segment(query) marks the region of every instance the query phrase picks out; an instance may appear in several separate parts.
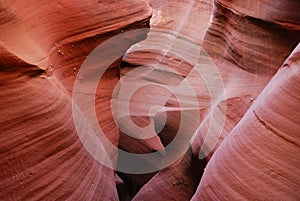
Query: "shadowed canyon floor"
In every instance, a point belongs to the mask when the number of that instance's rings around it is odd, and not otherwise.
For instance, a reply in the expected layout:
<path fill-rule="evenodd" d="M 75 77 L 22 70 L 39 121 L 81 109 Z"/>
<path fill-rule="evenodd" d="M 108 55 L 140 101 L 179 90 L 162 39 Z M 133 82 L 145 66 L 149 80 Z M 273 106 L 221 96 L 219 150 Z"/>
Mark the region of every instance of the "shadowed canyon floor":
<path fill-rule="evenodd" d="M 74 200 L 169 201 L 250 200 L 300 200 L 300 159 L 298 155 L 300 148 L 300 2 L 291 0 L 277 1 L 265 0 L 133 0 L 37 1 L 13 1 L 0 1 L 0 200 Z"/>

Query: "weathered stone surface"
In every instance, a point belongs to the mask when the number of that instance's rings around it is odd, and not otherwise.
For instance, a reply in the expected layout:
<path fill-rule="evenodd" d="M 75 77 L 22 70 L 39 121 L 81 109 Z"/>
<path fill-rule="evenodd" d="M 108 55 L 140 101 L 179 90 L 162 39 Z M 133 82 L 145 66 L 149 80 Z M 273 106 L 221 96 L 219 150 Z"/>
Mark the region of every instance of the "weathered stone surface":
<path fill-rule="evenodd" d="M 176 71 L 174 75 L 170 74 L 166 82 L 158 77 L 154 80 L 167 86 L 175 84 L 180 87 L 179 83 L 187 79 L 192 85 L 197 97 L 201 116 L 198 131 L 192 146 L 194 155 L 193 157 L 187 152 L 184 158 L 198 158 L 199 154 L 205 156 L 208 161 L 224 138 L 229 135 L 248 109 L 255 101 L 257 97 L 291 52 L 299 41 L 298 22 L 299 15 L 295 14 L 295 8 L 299 4 L 288 2 L 285 6 L 276 4 L 275 8 L 271 7 L 271 2 L 256 2 L 269 8 L 256 11 L 250 4 L 240 2 L 232 3 L 225 1 L 215 1 L 214 8 L 214 14 L 212 19 L 203 17 L 204 21 L 185 20 L 182 24 L 176 22 L 181 21 L 174 16 L 174 21 L 162 17 L 164 12 L 170 12 L 176 9 L 176 5 L 166 3 L 162 5 L 158 4 L 159 12 L 155 10 L 152 22 L 153 29 L 149 32 L 147 39 L 132 47 L 124 59 L 128 63 L 136 65 L 154 66 L 154 71 L 157 66 L 163 65 Z M 200 175 L 203 168 L 203 162 L 192 163 L 182 159 L 170 167 L 161 171 L 146 184 L 135 197 L 134 200 L 148 199 L 161 200 L 189 200 L 193 192 L 193 187 L 199 180 L 193 181 L 191 177 L 185 175 L 194 175 L 193 179 Z M 207 83 L 199 81 L 204 77 L 204 81 L 216 79 L 205 73 L 204 67 L 200 78 L 196 76 L 191 69 L 195 69 L 194 60 L 203 65 L 205 63 L 215 66 L 222 80 L 222 85 L 212 85 L 219 89 L 214 92 L 215 96 L 205 91 Z M 191 43 L 183 42 L 177 37 L 177 33 L 184 34 L 180 36 L 192 38 L 200 45 L 193 49 Z M 199 30 L 198 38 L 192 35 L 194 29 L 190 29 L 186 27 L 193 27 L 198 23 L 205 34 L 204 39 Z M 194 6 L 192 11 L 184 14 L 177 14 L 183 16 L 193 16 L 193 12 L 205 15 L 204 6 L 197 10 Z M 179 179 L 189 184 L 189 189 L 182 185 L 178 189 L 169 187 Z M 282 11 L 276 8 L 283 7 L 287 13 L 280 23 L 276 18 Z M 200 43 L 210 58 L 210 62 L 205 53 L 201 58 Z M 180 123 L 180 118 L 175 123 L 167 126 L 173 128 Z M 198 174 L 192 173 L 192 167 L 200 169 Z M 208 31 L 205 27 L 205 20 L 210 19 Z M 173 136 L 164 129 L 159 137 L 165 134 Z M 243 6 L 244 8 L 237 12 L 235 6 Z M 187 5 L 193 5 L 194 1 L 188 1 Z M 125 68 L 123 75 L 129 70 Z M 181 13 L 179 8 L 176 13 Z M 157 75 L 153 73 L 152 78 Z M 253 9 L 252 14 L 248 13 Z M 171 30 L 176 30 L 175 34 Z M 158 95 L 154 99 L 162 96 Z M 173 134 L 177 132 L 175 128 Z M 220 195 L 219 199 L 224 198 Z M 199 193 L 202 190 L 198 188 Z"/>
<path fill-rule="evenodd" d="M 92 50 L 107 38 L 115 35 L 125 30 L 138 28 L 147 25 L 152 11 L 146 1 L 125 0 L 120 3 L 116 1 L 94 1 L 1 1 L 0 22 L 0 97 L 1 112 L 0 123 L 0 200 L 118 200 L 118 196 L 114 176 L 114 171 L 104 166 L 93 158 L 82 145 L 76 132 L 72 117 L 72 101 L 70 96 L 75 78 L 81 64 Z M 116 145 L 118 142 L 118 130 L 110 127 L 110 138 Z M 97 147 L 101 158 L 110 160 L 104 147 Z M 113 76 L 107 77 L 107 83 L 113 83 L 117 78 L 117 69 L 115 65 Z M 110 109 L 101 107 L 98 112 L 104 113 Z"/>
<path fill-rule="evenodd" d="M 208 164 L 205 171 L 193 200 L 217 200 L 215 199 L 234 200 L 298 200 L 300 196 L 298 192 L 300 176 L 299 168 L 300 162 L 295 155 L 299 150 L 299 124 L 300 126 L 299 117 L 300 113 L 299 108 L 299 99 L 300 59 L 299 55 L 300 51 L 300 46 L 298 46 L 261 93 L 253 105 L 238 124 L 220 146 L 215 153 Z"/>
<path fill-rule="evenodd" d="M 299 159 L 295 156 L 299 151 L 300 112 L 299 107 L 299 55 L 300 27 L 300 5 L 297 1 L 243 0 L 160 0 L 84 1 L 1 1 L 0 7 L 0 199 L 9 200 L 154 200 L 299 200 Z M 134 172 L 114 172 L 125 162 L 116 149 L 109 149 L 108 143 L 129 153 L 146 155 L 160 151 L 161 156 L 169 156 L 173 162 L 165 166 L 155 157 L 145 160 L 142 165 L 131 163 L 132 167 L 145 174 L 131 174 Z M 87 64 L 88 70 L 82 73 L 82 67 L 91 56 L 91 52 L 101 44 L 106 50 L 95 52 L 91 62 Z M 99 124 L 108 141 L 90 133 Z M 109 40 L 130 30 L 139 30 L 115 41 Z M 111 163 L 111 169 L 98 162 L 99 160 Z M 79 118 L 74 118 L 74 107 L 79 109 Z M 169 145 L 176 147 L 171 152 L 164 149 Z M 98 84 L 97 75 L 106 69 Z M 146 167 L 154 171 L 143 172 L 140 167 Z M 93 150 L 89 150 L 87 142 L 91 142 Z M 90 119 L 94 111 L 96 119 Z M 75 99 L 79 93 L 82 99 Z M 175 141 L 179 135 L 181 141 Z"/>

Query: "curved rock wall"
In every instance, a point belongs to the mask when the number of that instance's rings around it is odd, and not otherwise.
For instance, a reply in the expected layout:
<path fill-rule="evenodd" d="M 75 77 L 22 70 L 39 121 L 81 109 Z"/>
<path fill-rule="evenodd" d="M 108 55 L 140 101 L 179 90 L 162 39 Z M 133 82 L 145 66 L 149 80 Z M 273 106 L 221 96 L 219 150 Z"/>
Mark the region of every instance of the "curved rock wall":
<path fill-rule="evenodd" d="M 300 162 L 295 153 L 299 152 L 299 117 L 300 113 L 299 108 L 299 84 L 300 74 L 299 67 L 300 63 L 299 56 L 300 46 L 298 46 L 291 55 L 264 89 L 255 102 L 239 123 L 232 131 L 228 137 L 224 140 L 211 159 L 206 168 L 197 191 L 192 200 L 294 200 L 298 200 L 300 196 L 298 192 L 299 184 L 299 168 Z"/>
<path fill-rule="evenodd" d="M 1 1 L 0 7 L 0 199 L 7 200 L 180 200 L 299 200 L 299 160 L 297 156 L 299 149 L 299 77 L 300 5 L 297 1 L 245 0 L 165 0 L 136 0 L 108 1 L 104 0 L 72 1 Z M 174 141 L 182 125 L 184 136 L 175 151 L 181 154 L 168 166 L 147 174 L 129 174 L 125 172 L 116 172 L 96 161 L 75 128 L 72 103 L 79 106 L 82 111 L 82 119 L 87 119 L 93 104 L 97 118 L 92 124 L 99 124 L 110 142 L 125 151 L 138 154 L 150 154 L 163 149 Z M 81 105 L 72 99 L 76 93 L 88 93 L 92 82 L 79 75 L 80 68 L 91 52 L 100 44 L 106 44 L 108 48 L 99 55 L 106 59 L 96 60 L 99 71 L 106 70 L 94 94 L 95 100 Z M 137 88 L 129 103 L 129 115 L 115 119 L 112 102 L 115 98 L 115 87 L 119 90 Z M 97 159 L 109 161 L 115 169 L 120 165 L 120 155 L 100 142 L 101 146 L 97 148 Z M 134 29 L 143 30 L 137 35 L 128 35 L 124 41 L 104 43 L 115 36 Z M 154 126 L 144 133 L 127 123 L 128 117 L 136 126 L 145 128 L 152 122 Z M 78 91 L 73 88 L 77 81 L 85 83 L 86 91 Z M 128 99 L 117 99 L 116 104 L 122 109 L 127 107 Z M 161 167 L 155 159 L 144 162 L 150 167 Z M 139 137 L 152 136 L 145 139 L 138 139 L 128 136 L 126 131 Z M 86 75 L 93 77 L 93 62 Z M 113 55 L 121 52 L 121 56 L 112 62 Z"/>
<path fill-rule="evenodd" d="M 72 101 L 70 96 L 74 80 L 81 64 L 89 53 L 106 38 L 114 36 L 123 30 L 132 29 L 143 26 L 148 22 L 152 11 L 148 4 L 144 1 L 136 1 L 128 0 L 121 3 L 104 1 L 45 1 L 2 1 L 0 15 L 0 78 L 1 98 L 0 137 L 1 141 L 0 154 L 0 200 L 118 200 L 114 171 L 102 165 L 93 158 L 82 145 L 77 135 L 72 116 Z M 103 148 L 99 150 L 103 158 L 110 159 Z M 117 143 L 118 130 L 110 136 Z M 116 73 L 109 79 L 117 79 Z"/>

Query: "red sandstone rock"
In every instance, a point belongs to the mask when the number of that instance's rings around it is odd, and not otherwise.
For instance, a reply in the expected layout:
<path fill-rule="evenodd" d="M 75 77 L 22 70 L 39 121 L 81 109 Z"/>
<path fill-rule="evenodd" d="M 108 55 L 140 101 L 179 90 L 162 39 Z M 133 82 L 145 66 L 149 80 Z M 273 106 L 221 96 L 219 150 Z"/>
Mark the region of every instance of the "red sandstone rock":
<path fill-rule="evenodd" d="M 73 123 L 70 93 L 77 73 L 82 62 L 91 51 L 108 37 L 114 36 L 122 30 L 133 29 L 148 21 L 151 14 L 151 9 L 145 1 L 126 0 L 121 3 L 104 1 L 41 1 L 1 1 L 0 38 L 0 78 L 1 98 L 0 137 L 1 141 L 0 150 L 0 200 L 118 200 L 116 185 L 114 178 L 114 171 L 97 162 L 87 151 L 80 142 Z M 110 127 L 110 137 L 113 142 L 118 144 L 118 131 Z M 99 147 L 100 158 L 110 160 L 105 150 Z M 108 79 L 108 84 L 113 83 L 113 79 L 118 79 L 115 72 L 112 77 Z M 102 112 L 103 108 L 98 109 Z"/>
<path fill-rule="evenodd" d="M 292 154 L 299 152 L 299 112 L 297 107 L 299 103 L 299 47 L 290 54 L 300 40 L 299 2 L 288 0 L 277 2 L 266 0 L 243 1 L 218 0 L 214 1 L 183 0 L 149 1 L 154 10 L 150 23 L 151 28 L 145 40 L 146 30 L 116 43 L 109 43 L 107 50 L 99 55 L 105 59 L 95 59 L 99 71 L 109 66 L 96 89 L 94 102 L 84 102 L 78 105 L 82 111 L 82 119 L 89 119 L 89 113 L 94 104 L 97 118 L 93 125 L 99 124 L 109 141 L 123 150 L 131 153 L 146 154 L 162 150 L 174 140 L 181 125 L 182 118 L 188 123 L 184 125 L 185 138 L 177 146 L 180 156 L 166 168 L 150 174 L 119 174 L 121 178 L 114 176 L 114 171 L 97 162 L 79 140 L 72 118 L 71 98 L 77 93 L 88 93 L 92 82 L 79 75 L 80 66 L 94 48 L 111 37 L 130 30 L 147 27 L 152 12 L 147 2 L 138 0 L 112 1 L 90 1 L 83 2 L 51 1 L 5 1 L 1 3 L 0 20 L 0 109 L 1 113 L 0 122 L 0 159 L 0 199 L 9 200 L 27 199 L 32 200 L 52 200 L 56 199 L 87 200 L 129 200 L 134 196 L 133 200 L 246 200 L 299 200 L 299 159 Z M 145 82 L 150 85 L 139 90 L 131 97 L 129 107 L 130 115 L 114 118 L 112 102 L 115 98 L 113 92 L 118 83 L 124 90 L 142 86 Z M 115 165 L 120 160 L 116 151 L 108 149 L 101 141 L 97 149 L 101 154 L 97 156 Z M 145 127 L 153 123 L 153 127 L 142 132 L 129 125 L 126 118 L 130 118 L 139 127 Z M 73 91 L 74 82 L 86 82 L 87 91 Z M 117 99 L 119 108 L 126 108 L 127 100 Z M 144 162 L 150 166 L 161 167 L 155 159 Z M 124 57 L 110 60 L 116 52 L 126 53 Z M 186 146 L 192 133 L 196 134 L 191 142 L 191 149 Z M 135 139 L 127 134 L 134 134 L 142 139 Z M 95 70 L 86 74 L 92 77 Z M 207 160 L 208 164 L 201 178 Z M 289 55 L 289 59 L 279 68 Z"/>
<path fill-rule="evenodd" d="M 300 176 L 299 167 L 300 161 L 295 155 L 299 150 L 299 129 L 300 121 L 299 99 L 300 59 L 299 55 L 300 51 L 300 46 L 298 46 L 261 93 L 253 105 L 234 129 L 217 150 L 206 167 L 204 174 L 193 200 L 214 200 L 218 199 L 225 200 L 298 200 L 300 196 L 298 192 Z"/>
<path fill-rule="evenodd" d="M 199 126 L 198 134 L 192 146 L 195 156 L 198 157 L 199 153 L 205 155 L 209 154 L 209 159 L 225 137 L 226 137 L 237 124 L 282 63 L 299 41 L 299 37 L 295 31 L 297 26 L 297 21 L 294 25 L 288 26 L 283 26 L 283 23 L 279 23 L 270 19 L 262 12 L 250 17 L 245 17 L 245 11 L 236 12 L 230 7 L 226 7 L 220 2 L 215 2 L 215 13 L 203 42 L 203 46 L 213 60 L 219 73 L 222 78 L 225 95 L 215 99 L 217 105 L 210 107 L 206 104 L 207 109 L 211 113 L 206 113 Z M 192 68 L 187 65 L 193 59 L 174 65 L 171 61 L 166 59 L 168 54 L 176 55 L 177 47 L 176 42 L 171 40 L 158 30 L 153 29 L 148 35 L 148 39 L 130 49 L 130 54 L 126 55 L 125 61 L 135 65 L 149 65 L 162 64 L 174 69 L 181 75 L 187 76 Z M 179 189 L 169 188 L 173 180 L 179 179 L 186 180 L 186 176 L 192 172 L 188 167 L 197 165 L 185 162 L 185 160 L 181 160 L 176 164 L 160 172 L 142 188 L 135 198 L 137 200 L 145 199 L 164 200 L 188 200 L 193 188 L 187 189 L 183 187 Z M 164 20 L 160 17 L 154 15 L 152 22 L 152 27 L 164 28 L 170 30 L 174 30 L 174 21 Z M 186 43 L 182 43 L 180 55 L 181 57 L 191 52 L 191 47 Z M 204 102 L 203 91 L 203 86 L 196 82 L 198 88 L 202 88 L 200 102 Z M 292 13 L 292 17 L 284 20 L 295 22 L 298 17 Z M 160 18 L 163 25 L 153 23 Z M 187 20 L 183 24 L 193 24 L 193 21 Z M 168 8 L 166 3 L 160 8 Z M 165 38 L 164 41 L 173 41 L 163 43 L 161 38 Z M 163 50 L 171 46 L 166 53 Z M 286 12 L 293 13 L 293 9 Z M 200 173 L 202 166 L 198 166 Z M 187 179 L 189 183 L 192 179 Z M 273 13 L 277 12 L 274 8 Z M 192 82 L 192 78 L 188 79 Z"/>

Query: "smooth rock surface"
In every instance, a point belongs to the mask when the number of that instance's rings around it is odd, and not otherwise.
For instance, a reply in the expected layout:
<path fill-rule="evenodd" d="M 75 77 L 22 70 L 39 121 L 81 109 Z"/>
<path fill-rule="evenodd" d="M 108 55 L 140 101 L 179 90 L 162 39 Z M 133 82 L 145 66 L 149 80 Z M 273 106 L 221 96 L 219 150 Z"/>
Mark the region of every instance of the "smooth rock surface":
<path fill-rule="evenodd" d="M 261 93 L 253 105 L 238 124 L 220 146 L 209 162 L 206 168 L 197 191 L 192 200 L 294 200 L 298 200 L 300 196 L 298 192 L 300 176 L 299 167 L 300 163 L 299 158 L 294 154 L 299 152 L 299 145 L 300 141 L 299 137 L 300 121 L 299 98 L 300 90 L 299 86 L 300 72 L 300 44 L 298 46 Z"/>
<path fill-rule="evenodd" d="M 244 0 L 124 0 L 50 1 L 14 1 L 0 2 L 0 200 L 157 200 L 179 200 L 299 200 L 299 154 L 300 50 L 300 5 L 298 1 Z M 139 155 L 159 154 L 146 159 L 139 164 L 123 158 L 121 152 Z M 131 171 L 122 171 L 123 167 L 132 167 Z"/>
<path fill-rule="evenodd" d="M 114 171 L 106 167 L 94 159 L 83 146 L 77 134 L 72 117 L 72 101 L 70 96 L 75 79 L 81 65 L 91 51 L 108 37 L 112 37 L 124 30 L 146 26 L 150 18 L 152 11 L 146 1 L 139 1 L 127 0 L 120 3 L 116 1 L 92 1 L 77 1 L 2 1 L 0 15 L 0 96 L 1 112 L 0 123 L 0 137 L 1 141 L 0 150 L 0 199 L 7 200 L 119 200 L 116 187 Z M 103 147 L 97 147 L 99 157 L 110 162 L 111 158 Z M 109 133 L 111 140 L 118 144 L 118 129 L 113 132 Z M 107 79 L 110 84 L 117 78 L 116 66 L 112 77 Z M 106 110 L 102 107 L 98 110 L 102 113 Z"/>

